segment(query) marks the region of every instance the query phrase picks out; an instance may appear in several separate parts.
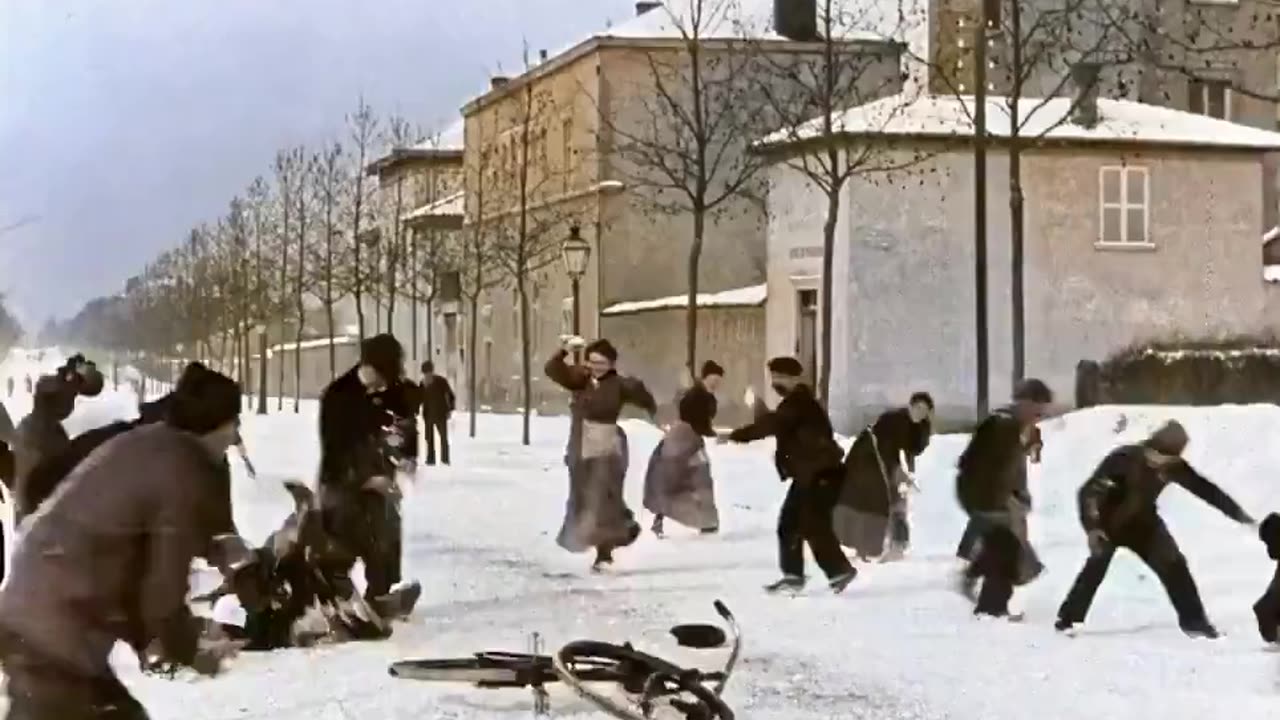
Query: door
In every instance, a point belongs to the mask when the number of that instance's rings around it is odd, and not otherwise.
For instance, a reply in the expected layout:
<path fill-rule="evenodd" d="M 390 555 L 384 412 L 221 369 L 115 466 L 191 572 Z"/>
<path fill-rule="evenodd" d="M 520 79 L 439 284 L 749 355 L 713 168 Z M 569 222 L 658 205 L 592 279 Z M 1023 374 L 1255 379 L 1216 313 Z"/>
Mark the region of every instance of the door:
<path fill-rule="evenodd" d="M 818 300 L 816 289 L 797 290 L 797 313 L 796 356 L 804 368 L 804 382 L 814 388 L 816 375 L 817 344 Z"/>

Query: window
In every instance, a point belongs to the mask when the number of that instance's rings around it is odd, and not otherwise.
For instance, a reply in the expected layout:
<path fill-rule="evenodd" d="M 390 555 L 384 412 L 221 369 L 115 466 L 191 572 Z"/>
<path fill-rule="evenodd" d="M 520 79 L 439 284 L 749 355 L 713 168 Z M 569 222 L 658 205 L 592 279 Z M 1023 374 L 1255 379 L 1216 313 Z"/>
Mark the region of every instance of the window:
<path fill-rule="evenodd" d="M 1110 246 L 1148 246 L 1152 244 L 1149 234 L 1149 177 L 1147 168 L 1134 166 L 1110 166 L 1101 168 L 1099 173 L 1100 211 L 1099 245 Z"/>
<path fill-rule="evenodd" d="M 1188 85 L 1188 108 L 1190 112 L 1230 121 L 1232 117 L 1233 94 L 1228 81 L 1219 80 L 1191 79 Z"/>

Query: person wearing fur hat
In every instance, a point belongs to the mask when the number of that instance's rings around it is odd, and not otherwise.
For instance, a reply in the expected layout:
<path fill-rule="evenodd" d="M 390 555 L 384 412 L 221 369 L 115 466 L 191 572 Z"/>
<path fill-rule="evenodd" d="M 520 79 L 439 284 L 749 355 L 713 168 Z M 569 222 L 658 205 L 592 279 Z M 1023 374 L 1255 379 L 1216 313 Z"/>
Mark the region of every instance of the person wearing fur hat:
<path fill-rule="evenodd" d="M 28 519 L 24 539 L 14 554 L 12 576 L 0 592 L 0 663 L 8 682 L 9 716 L 29 718 L 146 718 L 147 713 L 116 676 L 109 658 L 116 642 L 127 642 L 149 668 L 186 666 L 204 674 L 217 674 L 230 646 L 200 644 L 199 627 L 187 604 L 189 566 L 195 556 L 210 543 L 206 513 L 219 478 L 219 462 L 238 435 L 241 391 L 237 383 L 219 373 L 185 373 L 175 391 L 168 420 L 116 436 L 98 449 L 92 462 L 78 464 L 57 492 Z"/>
<path fill-rule="evenodd" d="M 608 340 L 600 339 L 588 344 L 579 337 L 564 338 L 562 346 L 544 365 L 545 376 L 571 393 L 571 424 L 565 459 L 570 478 L 570 491 L 563 523 L 556 542 L 566 550 L 577 553 L 595 549 L 594 571 L 613 563 L 613 550 L 632 544 L 640 533 L 640 527 L 625 502 L 623 491 L 629 462 L 627 436 L 617 422 L 625 406 L 630 405 L 642 409 L 652 418 L 656 411 L 654 398 L 641 380 L 621 375 L 616 370 L 618 352 Z M 584 352 L 585 364 L 569 364 L 570 352 Z"/>
<path fill-rule="evenodd" d="M 969 527 L 965 532 L 974 538 L 969 563 L 960 576 L 960 587 L 963 593 L 975 602 L 974 615 L 1009 617 L 1008 603 L 1016 586 L 1027 584 L 1039 576 L 1044 569 L 1029 541 L 1028 520 L 1032 502 L 1028 486 L 1027 467 L 1028 449 L 1036 436 L 1035 426 L 1047 413 L 1053 401 L 1053 393 L 1043 381 L 1031 378 L 1021 381 L 1014 390 L 1011 405 L 998 409 L 979 424 L 957 463 L 956 497 L 969 519 Z M 974 592 L 981 579 L 981 592 Z"/>
<path fill-rule="evenodd" d="M 358 558 L 365 564 L 366 598 L 371 600 L 387 594 L 395 581 L 396 572 L 390 564 L 395 555 L 395 465 L 384 451 L 386 430 L 394 425 L 394 416 L 386 406 L 386 392 L 397 385 L 404 376 L 404 351 L 398 340 L 392 334 L 380 334 L 366 339 L 361 343 L 359 363 L 327 386 L 321 395 L 319 424 L 321 453 L 319 476 L 320 498 L 326 531 L 349 550 L 353 562 Z"/>
<path fill-rule="evenodd" d="M 736 429 L 725 437 L 734 443 L 747 443 L 770 437 L 776 438 L 775 464 L 782 480 L 791 480 L 778 520 L 779 563 L 783 578 L 765 587 L 768 592 L 798 591 L 805 585 L 804 548 L 806 544 L 826 576 L 831 590 L 840 594 L 856 577 L 858 573 L 841 550 L 833 526 L 832 514 L 843 484 L 843 451 L 836 441 L 828 414 L 802 379 L 804 372 L 802 364 L 793 357 L 775 357 L 767 363 L 772 387 L 782 399 L 773 411 L 764 414 L 748 425 Z"/>
<path fill-rule="evenodd" d="M 1255 521 L 1225 491 L 1195 470 L 1182 456 L 1189 439 L 1186 429 L 1176 421 L 1167 422 L 1142 443 L 1123 445 L 1106 456 L 1078 492 L 1079 517 L 1087 538 L 1090 554 L 1058 612 L 1057 629 L 1064 632 L 1083 622 L 1117 549 L 1123 547 L 1135 553 L 1159 578 L 1177 614 L 1180 628 L 1191 637 L 1217 638 L 1219 633 L 1210 622 L 1185 558 L 1158 512 L 1157 501 L 1167 484 L 1176 483 L 1238 523 L 1252 525 Z"/>
<path fill-rule="evenodd" d="M 1277 563 L 1271 580 L 1263 595 L 1252 605 L 1260 636 L 1266 642 L 1272 644 L 1280 643 L 1280 514 L 1270 512 L 1259 525 L 1259 538 L 1265 545 L 1269 558 Z"/>
<path fill-rule="evenodd" d="M 655 515 L 652 530 L 657 537 L 664 536 L 664 518 L 669 516 L 680 524 L 697 529 L 706 535 L 718 532 L 719 521 L 714 492 L 714 484 L 705 447 L 705 438 L 716 436 L 712 426 L 718 406 L 714 393 L 723 379 L 724 369 L 715 361 L 706 361 L 702 367 L 699 379 L 681 395 L 677 403 L 679 421 L 671 426 L 652 454 L 646 474 L 644 490 L 644 507 Z"/>

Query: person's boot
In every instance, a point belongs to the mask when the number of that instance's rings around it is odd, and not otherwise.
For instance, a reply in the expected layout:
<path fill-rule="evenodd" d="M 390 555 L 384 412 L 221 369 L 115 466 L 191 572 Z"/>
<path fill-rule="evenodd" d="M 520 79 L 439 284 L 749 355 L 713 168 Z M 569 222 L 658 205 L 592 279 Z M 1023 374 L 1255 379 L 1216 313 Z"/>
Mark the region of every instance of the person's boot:
<path fill-rule="evenodd" d="M 1181 630 L 1189 637 L 1193 638 L 1214 639 L 1218 639 L 1220 635 L 1219 631 L 1206 619 L 1189 623 L 1181 624 Z"/>
<path fill-rule="evenodd" d="M 706 535 L 713 535 L 719 533 L 719 527 L 704 528 L 700 532 L 701 534 Z"/>
<path fill-rule="evenodd" d="M 955 584 L 956 590 L 963 596 L 971 602 L 976 603 L 978 598 L 978 586 L 979 576 L 972 573 L 967 568 L 958 572 Z"/>
<path fill-rule="evenodd" d="M 1054 626 L 1055 630 L 1061 633 L 1069 635 L 1073 635 L 1074 633 L 1076 623 L 1072 621 L 1062 618 L 1058 618 L 1055 622 Z"/>
<path fill-rule="evenodd" d="M 904 559 L 906 552 L 906 547 L 900 544 L 894 543 L 888 549 L 879 559 L 879 563 L 886 563 L 898 561 Z"/>
<path fill-rule="evenodd" d="M 765 586 L 766 592 L 773 594 L 785 592 L 797 592 L 803 589 L 805 584 L 805 578 L 801 576 L 789 575 L 784 575 L 782 578 L 770 584 Z"/>
<path fill-rule="evenodd" d="M 596 554 L 595 560 L 593 561 L 592 568 L 592 572 L 599 572 L 603 570 L 605 566 L 612 565 L 614 561 L 611 549 L 603 548 L 598 548 Z"/>
<path fill-rule="evenodd" d="M 662 515 L 657 515 L 652 523 L 651 530 L 656 537 L 660 539 L 664 538 L 664 519 Z"/>
<path fill-rule="evenodd" d="M 835 594 L 841 594 L 856 578 L 858 573 L 857 569 L 851 567 L 848 572 L 839 575 L 829 580 L 829 586 Z"/>

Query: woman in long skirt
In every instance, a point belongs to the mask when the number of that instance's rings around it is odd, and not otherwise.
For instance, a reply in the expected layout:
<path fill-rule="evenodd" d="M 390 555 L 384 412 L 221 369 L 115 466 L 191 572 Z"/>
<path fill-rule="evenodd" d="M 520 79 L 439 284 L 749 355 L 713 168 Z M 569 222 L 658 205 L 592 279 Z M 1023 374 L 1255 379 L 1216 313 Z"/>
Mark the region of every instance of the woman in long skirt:
<path fill-rule="evenodd" d="M 607 340 L 599 339 L 587 346 L 581 338 L 569 338 L 544 367 L 546 377 L 573 393 L 571 405 L 571 428 L 565 458 L 570 478 L 570 489 L 564 521 L 557 538 L 559 546 L 576 553 L 596 549 L 593 570 L 613 562 L 613 549 L 630 545 L 639 536 L 640 527 L 625 502 L 623 491 L 629 456 L 626 436 L 617 423 L 624 404 L 640 407 L 653 416 L 656 411 L 655 401 L 643 383 L 633 378 L 624 377 L 616 373 L 617 351 Z M 568 364 L 569 352 L 585 347 L 586 365 Z"/>
<path fill-rule="evenodd" d="M 702 368 L 701 379 L 682 395 L 678 403 L 679 421 L 672 426 L 652 454 L 646 474 L 644 493 L 644 507 L 656 516 L 651 530 L 660 538 L 664 533 L 664 518 L 669 517 L 681 524 L 707 534 L 717 532 L 719 525 L 718 512 L 715 501 L 713 480 L 705 447 L 705 438 L 716 436 L 712 424 L 717 411 L 717 403 L 714 392 L 723 378 L 723 367 L 709 360 Z"/>
<path fill-rule="evenodd" d="M 905 553 L 910 540 L 906 509 L 907 493 L 915 458 L 925 450 L 930 440 L 933 400 L 927 393 L 919 392 L 912 396 L 907 407 L 887 411 L 857 436 L 845 460 L 845 482 L 833 516 L 835 531 L 842 545 L 852 548 L 861 560 L 876 557 L 895 559 Z M 890 553 L 885 555 L 884 546 L 887 533 L 891 536 Z M 904 456 L 908 467 L 901 465 Z"/>

